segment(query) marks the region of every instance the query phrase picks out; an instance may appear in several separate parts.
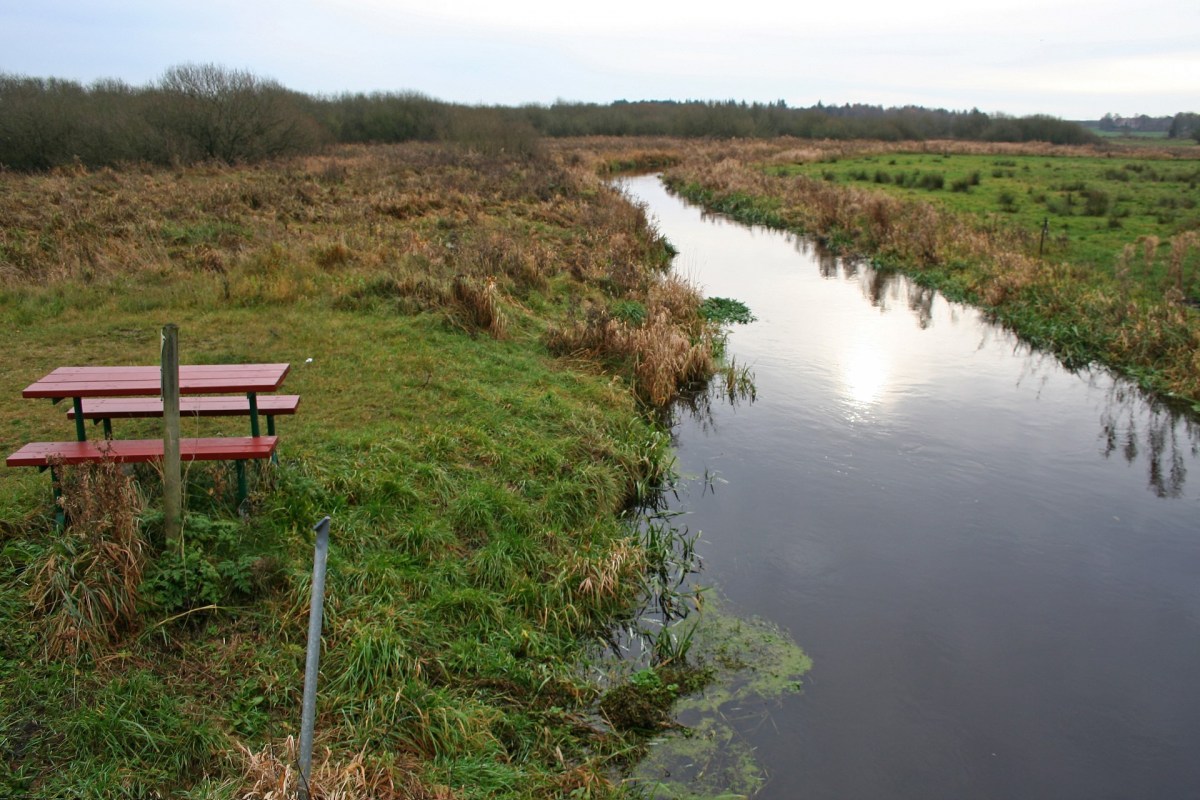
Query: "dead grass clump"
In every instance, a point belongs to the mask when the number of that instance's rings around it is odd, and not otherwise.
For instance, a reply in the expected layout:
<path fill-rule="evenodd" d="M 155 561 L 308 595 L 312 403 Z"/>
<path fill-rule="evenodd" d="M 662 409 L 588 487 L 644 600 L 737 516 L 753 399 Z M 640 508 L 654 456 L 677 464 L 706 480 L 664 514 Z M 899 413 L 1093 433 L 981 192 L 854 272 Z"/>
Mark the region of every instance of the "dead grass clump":
<path fill-rule="evenodd" d="M 560 577 L 560 582 L 573 598 L 586 598 L 593 601 L 607 601 L 616 600 L 628 595 L 629 586 L 634 585 L 645 569 L 646 559 L 644 550 L 631 540 L 617 540 L 604 553 L 579 552 L 570 557 Z"/>
<path fill-rule="evenodd" d="M 690 383 L 701 380 L 712 374 L 713 364 L 710 345 L 705 341 L 693 342 L 672 322 L 668 313 L 661 311 L 647 321 L 645 325 L 633 329 L 625 324 L 626 351 L 632 353 L 635 359 L 636 388 L 640 396 L 653 406 L 663 406 L 670 402 L 680 388 Z"/>
<path fill-rule="evenodd" d="M 308 785 L 311 800 L 453 800 L 454 794 L 446 787 L 430 787 L 422 785 L 410 772 L 398 780 L 394 770 L 368 766 L 363 751 L 346 761 L 337 762 L 327 747 L 323 755 L 314 759 Z M 269 743 L 256 753 L 239 744 L 237 756 L 242 765 L 242 778 L 232 795 L 240 800 L 295 800 L 300 779 L 298 764 L 298 742 L 290 735 L 282 745 L 274 746 Z"/>
<path fill-rule="evenodd" d="M 354 258 L 354 251 L 343 241 L 336 241 L 315 249 L 313 256 L 314 260 L 321 268 L 328 270 L 344 266 L 352 262 Z"/>
<path fill-rule="evenodd" d="M 137 624 L 137 591 L 144 565 L 144 545 L 137 522 L 141 504 L 132 480 L 115 461 L 105 461 L 69 469 L 60 466 L 55 469 L 61 477 L 61 506 L 70 524 L 34 576 L 29 595 L 35 613 L 44 616 L 47 655 L 52 658 L 92 654 Z"/>
<path fill-rule="evenodd" d="M 642 401 L 659 408 L 670 402 L 682 387 L 711 376 L 713 369 L 711 334 L 705 329 L 694 340 L 672 320 L 670 312 L 661 307 L 652 311 L 643 324 L 637 325 L 615 318 L 602 311 L 592 311 L 586 320 L 578 321 L 569 327 L 552 329 L 548 335 L 548 345 L 552 352 L 614 359 L 632 364 L 635 390 Z"/>
<path fill-rule="evenodd" d="M 455 256 L 455 262 L 467 273 L 476 275 L 505 276 L 522 289 L 543 289 L 547 284 L 549 260 L 541 250 L 508 231 L 486 231 L 462 243 Z"/>
<path fill-rule="evenodd" d="M 1179 303 L 1186 297 L 1185 284 L 1185 263 L 1188 252 L 1200 245 L 1200 238 L 1194 230 L 1172 237 L 1169 259 L 1168 276 L 1171 282 L 1172 300 Z"/>
<path fill-rule="evenodd" d="M 700 319 L 697 311 L 703 299 L 700 290 L 689 280 L 675 273 L 670 273 L 661 280 L 654 282 L 648 293 L 648 306 L 664 310 L 672 321 L 684 327 L 693 327 Z"/>
<path fill-rule="evenodd" d="M 489 332 L 493 337 L 499 339 L 505 336 L 507 329 L 507 321 L 500 304 L 500 294 L 495 278 L 491 275 L 481 281 L 464 275 L 459 275 L 454 280 L 452 290 L 454 301 L 465 314 L 468 324 L 472 327 Z"/>
<path fill-rule="evenodd" d="M 991 263 L 990 276 L 978 288 L 979 295 L 987 306 L 998 307 L 1017 297 L 1026 289 L 1037 282 L 1040 270 L 1038 262 L 1020 254 L 1009 252 L 996 253 Z"/>

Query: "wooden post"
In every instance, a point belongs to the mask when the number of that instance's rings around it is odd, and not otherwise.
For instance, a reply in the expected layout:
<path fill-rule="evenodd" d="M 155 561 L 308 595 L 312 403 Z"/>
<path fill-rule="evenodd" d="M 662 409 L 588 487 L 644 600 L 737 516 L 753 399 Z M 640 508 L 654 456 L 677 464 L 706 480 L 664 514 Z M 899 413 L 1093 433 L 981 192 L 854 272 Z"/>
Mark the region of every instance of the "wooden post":
<path fill-rule="evenodd" d="M 178 331 L 176 324 L 168 324 L 162 330 L 161 369 L 161 385 L 163 404 L 164 436 L 163 478 L 164 482 L 164 525 L 166 544 L 170 546 L 180 540 L 182 528 L 182 489 L 180 447 L 180 409 Z"/>

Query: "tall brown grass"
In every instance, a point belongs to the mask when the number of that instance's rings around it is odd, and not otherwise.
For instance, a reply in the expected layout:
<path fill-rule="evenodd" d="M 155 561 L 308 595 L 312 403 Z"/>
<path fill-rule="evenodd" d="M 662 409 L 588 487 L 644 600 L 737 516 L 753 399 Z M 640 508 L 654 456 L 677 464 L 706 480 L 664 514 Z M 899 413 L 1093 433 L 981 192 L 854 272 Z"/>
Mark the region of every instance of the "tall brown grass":
<path fill-rule="evenodd" d="M 422 785 L 409 775 L 403 764 L 391 769 L 369 765 L 364 751 L 340 761 L 328 747 L 314 757 L 307 786 L 308 796 L 314 800 L 452 800 L 455 796 L 448 788 Z M 231 787 L 237 800 L 294 800 L 301 778 L 298 767 L 299 747 L 295 737 L 289 736 L 280 744 L 268 743 L 256 752 L 239 743 L 235 756 L 242 773 L 241 780 Z"/>
<path fill-rule="evenodd" d="M 137 593 L 144 565 L 144 545 L 137 519 L 142 505 L 132 480 L 115 461 L 108 460 L 78 467 L 57 466 L 54 471 L 61 479 L 61 506 L 69 525 L 34 575 L 28 594 L 34 613 L 42 616 L 46 652 L 49 658 L 91 656 L 138 624 Z"/>
<path fill-rule="evenodd" d="M 651 406 L 661 407 L 670 402 L 684 386 L 710 377 L 714 369 L 712 332 L 702 328 L 699 337 L 688 336 L 687 328 L 675 323 L 668 308 L 658 306 L 651 309 L 645 321 L 639 325 L 615 318 L 603 310 L 594 310 L 585 318 L 565 327 L 553 328 L 548 335 L 548 345 L 552 351 L 560 354 L 585 355 L 605 359 L 626 361 L 631 364 L 635 388 L 639 396 Z"/>

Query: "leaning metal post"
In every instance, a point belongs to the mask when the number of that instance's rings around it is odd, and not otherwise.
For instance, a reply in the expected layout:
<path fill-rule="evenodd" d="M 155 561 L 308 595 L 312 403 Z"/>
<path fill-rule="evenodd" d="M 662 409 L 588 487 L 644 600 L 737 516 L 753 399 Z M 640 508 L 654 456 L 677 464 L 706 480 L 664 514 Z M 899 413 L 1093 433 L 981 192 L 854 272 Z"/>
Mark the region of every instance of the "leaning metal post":
<path fill-rule="evenodd" d="M 316 692 L 320 653 L 324 592 L 329 533 L 330 517 L 326 515 L 314 528 L 317 534 L 314 557 L 304 690 L 303 697 L 299 760 L 300 776 L 299 797 L 303 800 L 308 800 L 311 769 L 316 703 Z"/>

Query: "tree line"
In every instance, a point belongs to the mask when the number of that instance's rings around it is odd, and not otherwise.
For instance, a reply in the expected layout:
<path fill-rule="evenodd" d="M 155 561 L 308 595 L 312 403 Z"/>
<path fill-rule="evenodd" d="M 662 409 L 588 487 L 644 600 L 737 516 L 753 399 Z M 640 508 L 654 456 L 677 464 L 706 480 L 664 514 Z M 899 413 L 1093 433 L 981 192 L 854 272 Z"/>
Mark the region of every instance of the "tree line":
<path fill-rule="evenodd" d="M 1172 139 L 1194 138 L 1200 143 L 1200 114 L 1188 112 L 1180 112 L 1173 116 L 1150 117 L 1144 114 L 1128 117 L 1124 117 L 1110 112 L 1104 115 L 1096 124 L 1098 129 L 1105 132 L 1128 133 L 1165 133 L 1167 138 Z"/>
<path fill-rule="evenodd" d="M 270 79 L 212 64 L 185 64 L 170 68 L 155 83 L 138 88 L 117 80 L 104 80 L 86 86 L 69 80 L 0 74 L 0 165 L 17 170 L 43 170 L 74 163 L 94 167 L 128 163 L 181 164 L 209 161 L 247 163 L 283 155 L 316 152 L 329 143 L 427 141 L 452 141 L 480 149 L 527 155 L 535 150 L 538 136 L 651 135 L 686 137 L 794 137 L 824 139 L 920 140 L 938 138 L 1012 142 L 1033 141 L 1069 144 L 1096 142 L 1095 136 L 1080 125 L 1047 116 L 1016 117 L 972 111 L 862 105 L 790 107 L 782 101 L 766 104 L 731 101 L 618 101 L 610 104 L 566 103 L 512 107 L 468 106 L 443 102 L 415 92 L 315 96 L 293 91 Z"/>

